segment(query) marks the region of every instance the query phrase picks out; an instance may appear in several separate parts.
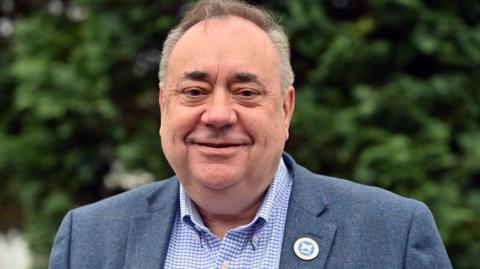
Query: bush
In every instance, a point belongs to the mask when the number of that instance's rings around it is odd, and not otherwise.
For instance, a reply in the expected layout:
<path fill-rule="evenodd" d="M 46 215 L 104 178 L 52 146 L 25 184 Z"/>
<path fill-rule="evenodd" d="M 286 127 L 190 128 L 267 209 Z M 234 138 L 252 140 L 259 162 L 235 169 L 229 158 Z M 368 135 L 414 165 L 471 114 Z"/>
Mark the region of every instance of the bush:
<path fill-rule="evenodd" d="M 362 0 L 334 1 L 296 0 L 281 5 L 276 1 L 263 1 L 264 5 L 273 9 L 291 37 L 293 66 L 296 74 L 297 105 L 287 149 L 302 164 L 315 171 L 385 188 L 426 202 L 432 210 L 455 268 L 475 268 L 475 256 L 480 250 L 480 191 L 480 95 L 479 86 L 480 46 L 480 3 L 473 1 Z M 27 231 L 40 268 L 45 267 L 53 236 L 67 209 L 104 198 L 119 191 L 106 188 L 102 181 L 114 164 L 120 162 L 128 169 L 143 169 L 162 179 L 172 173 L 161 152 L 158 135 L 157 63 L 162 43 L 169 28 L 176 23 L 185 4 L 166 1 L 138 1 L 79 0 L 75 1 L 50 1 L 42 4 L 29 1 L 4 1 L 1 14 L 3 22 L 14 21 L 13 35 L 0 31 L 0 175 L 4 183 L 0 193 L 0 231 L 16 225 Z"/>

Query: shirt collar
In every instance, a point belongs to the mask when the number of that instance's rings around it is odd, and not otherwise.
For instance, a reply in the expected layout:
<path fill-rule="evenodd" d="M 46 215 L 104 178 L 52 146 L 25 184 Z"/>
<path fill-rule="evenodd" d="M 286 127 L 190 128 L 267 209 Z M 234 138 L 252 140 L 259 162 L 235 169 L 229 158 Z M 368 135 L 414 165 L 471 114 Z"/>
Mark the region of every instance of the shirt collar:
<path fill-rule="evenodd" d="M 271 218 L 273 209 L 275 205 L 281 202 L 280 194 L 280 190 L 288 187 L 290 183 L 291 179 L 282 157 L 281 159 L 277 171 L 269 187 L 262 203 L 253 220 L 248 224 L 236 228 L 233 230 L 241 230 L 253 228 L 257 230 L 264 226 Z M 180 214 L 182 222 L 197 231 L 209 231 L 209 229 L 205 226 L 201 217 L 195 205 L 184 189 L 182 184 L 180 184 L 180 189 L 179 193 L 180 197 Z"/>

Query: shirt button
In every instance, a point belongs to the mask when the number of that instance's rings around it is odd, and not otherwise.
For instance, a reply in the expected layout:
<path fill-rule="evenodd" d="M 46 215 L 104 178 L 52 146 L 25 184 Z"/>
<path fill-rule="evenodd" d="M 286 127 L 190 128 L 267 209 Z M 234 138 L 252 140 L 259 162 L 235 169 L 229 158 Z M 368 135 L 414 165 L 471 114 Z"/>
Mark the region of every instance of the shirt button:
<path fill-rule="evenodd" d="M 222 265 L 221 266 L 222 269 L 229 269 L 230 267 L 229 263 L 227 262 L 229 261 L 223 261 Z"/>
<path fill-rule="evenodd" d="M 259 236 L 256 236 L 256 235 L 252 237 L 252 240 L 253 244 L 257 245 L 259 240 Z"/>

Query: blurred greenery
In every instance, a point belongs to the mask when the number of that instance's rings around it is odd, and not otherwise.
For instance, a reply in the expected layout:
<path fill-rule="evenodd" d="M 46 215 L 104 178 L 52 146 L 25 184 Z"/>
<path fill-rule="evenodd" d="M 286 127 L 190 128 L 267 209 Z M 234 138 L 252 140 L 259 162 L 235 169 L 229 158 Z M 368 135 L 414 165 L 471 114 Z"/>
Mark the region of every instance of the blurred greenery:
<path fill-rule="evenodd" d="M 426 202 L 432 210 L 455 268 L 478 268 L 480 247 L 480 116 L 480 2 L 447 0 L 299 0 L 283 2 L 271 0 L 255 2 L 272 9 L 291 37 L 293 66 L 296 74 L 297 105 L 287 149 L 300 163 L 317 172 L 378 186 Z M 45 268 L 54 234 L 63 216 L 68 209 L 104 198 L 119 191 L 106 188 L 102 181 L 114 163 L 119 161 L 128 169 L 144 169 L 161 179 L 173 174 L 161 153 L 158 135 L 157 68 L 160 50 L 167 31 L 177 22 L 187 3 L 181 1 L 151 0 L 54 0 L 50 1 L 0 0 L 0 177 L 2 181 L 0 192 L 0 232 L 16 226 L 26 231 L 36 258 L 35 268 Z"/>

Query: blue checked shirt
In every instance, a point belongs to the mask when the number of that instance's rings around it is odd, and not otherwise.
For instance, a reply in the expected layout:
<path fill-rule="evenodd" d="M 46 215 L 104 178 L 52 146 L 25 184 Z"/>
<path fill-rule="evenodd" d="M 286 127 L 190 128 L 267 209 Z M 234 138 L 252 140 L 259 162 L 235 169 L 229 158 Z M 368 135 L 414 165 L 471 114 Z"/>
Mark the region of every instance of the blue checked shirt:
<path fill-rule="evenodd" d="M 279 264 L 288 205 L 292 184 L 292 180 L 282 159 L 262 204 L 253 220 L 248 224 L 233 229 L 227 232 L 222 240 L 210 232 L 203 222 L 194 204 L 180 184 L 180 211 L 177 216 L 173 227 L 165 264 L 165 268 L 200 268 L 243 269 L 278 268 Z"/>

